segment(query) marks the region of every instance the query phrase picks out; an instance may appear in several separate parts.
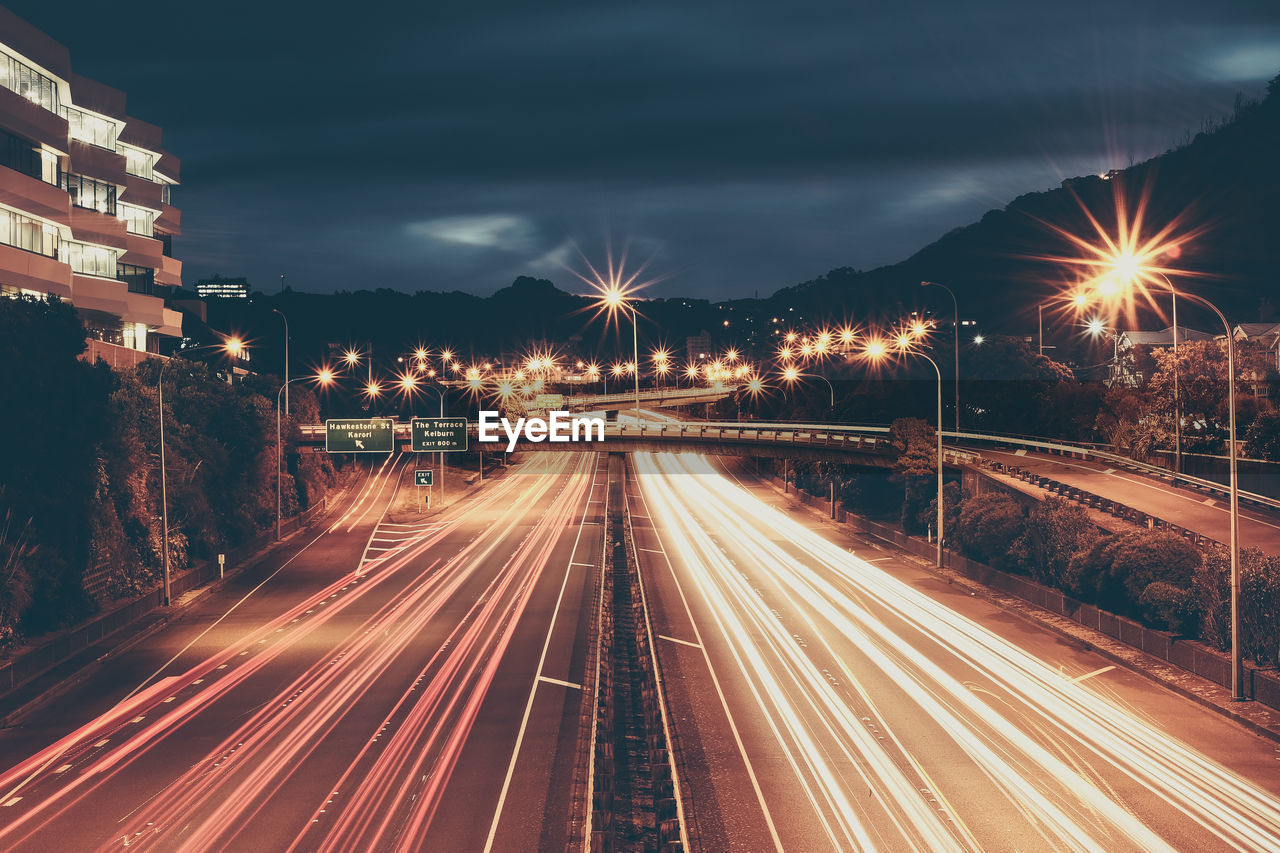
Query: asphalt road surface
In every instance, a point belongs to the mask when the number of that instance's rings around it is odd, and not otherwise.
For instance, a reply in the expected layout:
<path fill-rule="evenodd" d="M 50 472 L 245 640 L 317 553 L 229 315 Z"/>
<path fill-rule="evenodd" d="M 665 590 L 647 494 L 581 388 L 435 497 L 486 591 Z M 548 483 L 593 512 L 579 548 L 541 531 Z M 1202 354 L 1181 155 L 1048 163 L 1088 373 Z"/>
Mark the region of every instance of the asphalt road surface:
<path fill-rule="evenodd" d="M 1236 724 L 938 580 L 918 566 L 793 511 L 775 493 L 698 456 L 634 454 L 628 501 L 673 728 L 687 820 L 697 850 L 1002 850 L 1280 850 L 1280 749 Z"/>
<path fill-rule="evenodd" d="M 279 565 L 224 585 L 159 632 L 93 669 L 87 678 L 0 734 L 0 824 L 0 848 L 6 851 L 185 850 L 564 850 L 569 824 L 588 635 L 600 569 L 606 465 L 596 454 L 546 454 L 421 524 L 387 524 L 381 520 L 409 466 L 407 456 L 381 462 L 325 532 L 285 548 Z"/>

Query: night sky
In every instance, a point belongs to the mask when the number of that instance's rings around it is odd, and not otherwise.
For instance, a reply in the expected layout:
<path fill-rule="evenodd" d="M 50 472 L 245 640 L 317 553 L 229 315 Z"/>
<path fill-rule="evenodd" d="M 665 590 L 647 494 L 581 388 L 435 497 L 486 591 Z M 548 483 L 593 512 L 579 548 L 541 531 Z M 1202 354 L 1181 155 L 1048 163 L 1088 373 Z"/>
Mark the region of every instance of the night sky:
<path fill-rule="evenodd" d="M 380 287 L 491 293 L 524 273 L 581 289 L 571 270 L 602 262 L 608 244 L 659 279 L 645 295 L 761 296 L 843 265 L 866 269 L 900 260 L 939 236 L 1024 192 L 1048 189 L 1065 177 L 1131 165 L 1178 144 L 1204 120 L 1229 114 L 1237 91 L 1254 98 L 1280 70 L 1280 3 L 1171 0 L 1065 3 L 658 2 L 345 4 L 233 2 L 124 6 L 94 2 L 8 2 L 8 7 L 70 48 L 75 71 L 127 91 L 131 114 L 163 126 L 167 148 L 182 158 L 183 237 L 174 244 L 188 284 L 213 273 L 248 276 L 256 289 L 273 290 L 283 272 L 294 289 L 319 292 Z"/>

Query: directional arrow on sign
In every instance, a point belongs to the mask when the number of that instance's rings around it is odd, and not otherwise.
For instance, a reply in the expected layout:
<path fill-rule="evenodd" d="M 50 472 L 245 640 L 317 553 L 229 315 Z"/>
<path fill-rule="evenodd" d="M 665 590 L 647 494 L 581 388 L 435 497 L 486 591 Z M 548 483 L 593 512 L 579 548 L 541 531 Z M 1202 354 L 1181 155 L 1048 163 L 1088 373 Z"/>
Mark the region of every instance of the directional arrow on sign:
<path fill-rule="evenodd" d="M 362 450 L 364 449 L 364 445 L 362 441 L 357 439 L 356 438 L 355 443 L 355 444 L 357 448 Z"/>

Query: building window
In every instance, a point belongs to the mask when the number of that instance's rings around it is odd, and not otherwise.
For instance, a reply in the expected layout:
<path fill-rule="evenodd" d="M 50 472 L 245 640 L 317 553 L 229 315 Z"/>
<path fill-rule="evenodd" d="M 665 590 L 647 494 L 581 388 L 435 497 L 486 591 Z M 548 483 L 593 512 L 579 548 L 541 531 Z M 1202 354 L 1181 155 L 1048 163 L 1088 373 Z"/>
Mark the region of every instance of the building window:
<path fill-rule="evenodd" d="M 154 234 L 154 238 L 162 242 L 162 252 L 163 256 L 172 258 L 172 235 L 167 233 L 156 231 Z"/>
<path fill-rule="evenodd" d="M 116 252 L 111 249 L 64 239 L 62 243 L 62 260 L 69 264 L 75 273 L 111 278 L 116 278 Z"/>
<path fill-rule="evenodd" d="M 14 136 L 0 129 L 0 165 L 54 185 L 58 185 L 58 158 L 50 152 L 45 152 L 38 146 L 20 137 Z"/>
<path fill-rule="evenodd" d="M 153 269 L 128 264 L 118 263 L 116 267 L 115 277 L 128 285 L 129 291 L 142 294 L 157 295 Z"/>
<path fill-rule="evenodd" d="M 55 113 L 59 112 L 58 85 L 50 78 L 38 72 L 19 60 L 5 53 L 0 53 L 0 85 Z"/>
<path fill-rule="evenodd" d="M 154 165 L 156 157 L 153 153 L 127 145 L 117 144 L 117 151 L 126 157 L 126 173 L 131 175 L 149 180 L 154 180 Z"/>
<path fill-rule="evenodd" d="M 0 208 L 0 243 L 54 258 L 59 257 L 59 239 L 57 230 L 54 226 L 4 208 Z"/>
<path fill-rule="evenodd" d="M 172 204 L 171 197 L 171 193 L 172 185 L 168 184 L 163 184 L 161 188 L 161 201 L 163 204 L 170 205 Z"/>
<path fill-rule="evenodd" d="M 117 209 L 116 201 L 117 189 L 115 185 L 72 173 L 64 173 L 62 186 L 70 194 L 72 204 L 78 207 L 95 210 L 111 215 L 116 215 Z"/>
<path fill-rule="evenodd" d="M 125 223 L 128 231 L 134 234 L 149 237 L 153 236 L 155 212 L 122 202 L 118 206 L 118 218 Z"/>
<path fill-rule="evenodd" d="M 107 119 L 68 105 L 62 108 L 61 114 L 68 121 L 70 138 L 113 151 L 114 151 L 118 132 L 116 123 Z"/>

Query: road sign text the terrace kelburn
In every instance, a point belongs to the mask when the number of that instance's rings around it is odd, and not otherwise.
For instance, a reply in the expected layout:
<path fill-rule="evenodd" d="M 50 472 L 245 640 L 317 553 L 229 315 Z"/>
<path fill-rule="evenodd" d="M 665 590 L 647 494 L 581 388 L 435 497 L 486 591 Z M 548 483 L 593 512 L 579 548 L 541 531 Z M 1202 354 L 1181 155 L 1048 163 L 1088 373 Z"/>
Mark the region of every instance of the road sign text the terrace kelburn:
<path fill-rule="evenodd" d="M 468 424 L 465 418 L 413 418 L 411 422 L 411 450 L 415 452 L 449 452 L 466 451 L 468 446 L 467 428 Z"/>
<path fill-rule="evenodd" d="M 325 451 L 332 453 L 391 452 L 394 448 L 394 421 L 389 418 L 372 418 L 370 419 L 331 419 L 325 421 Z"/>

